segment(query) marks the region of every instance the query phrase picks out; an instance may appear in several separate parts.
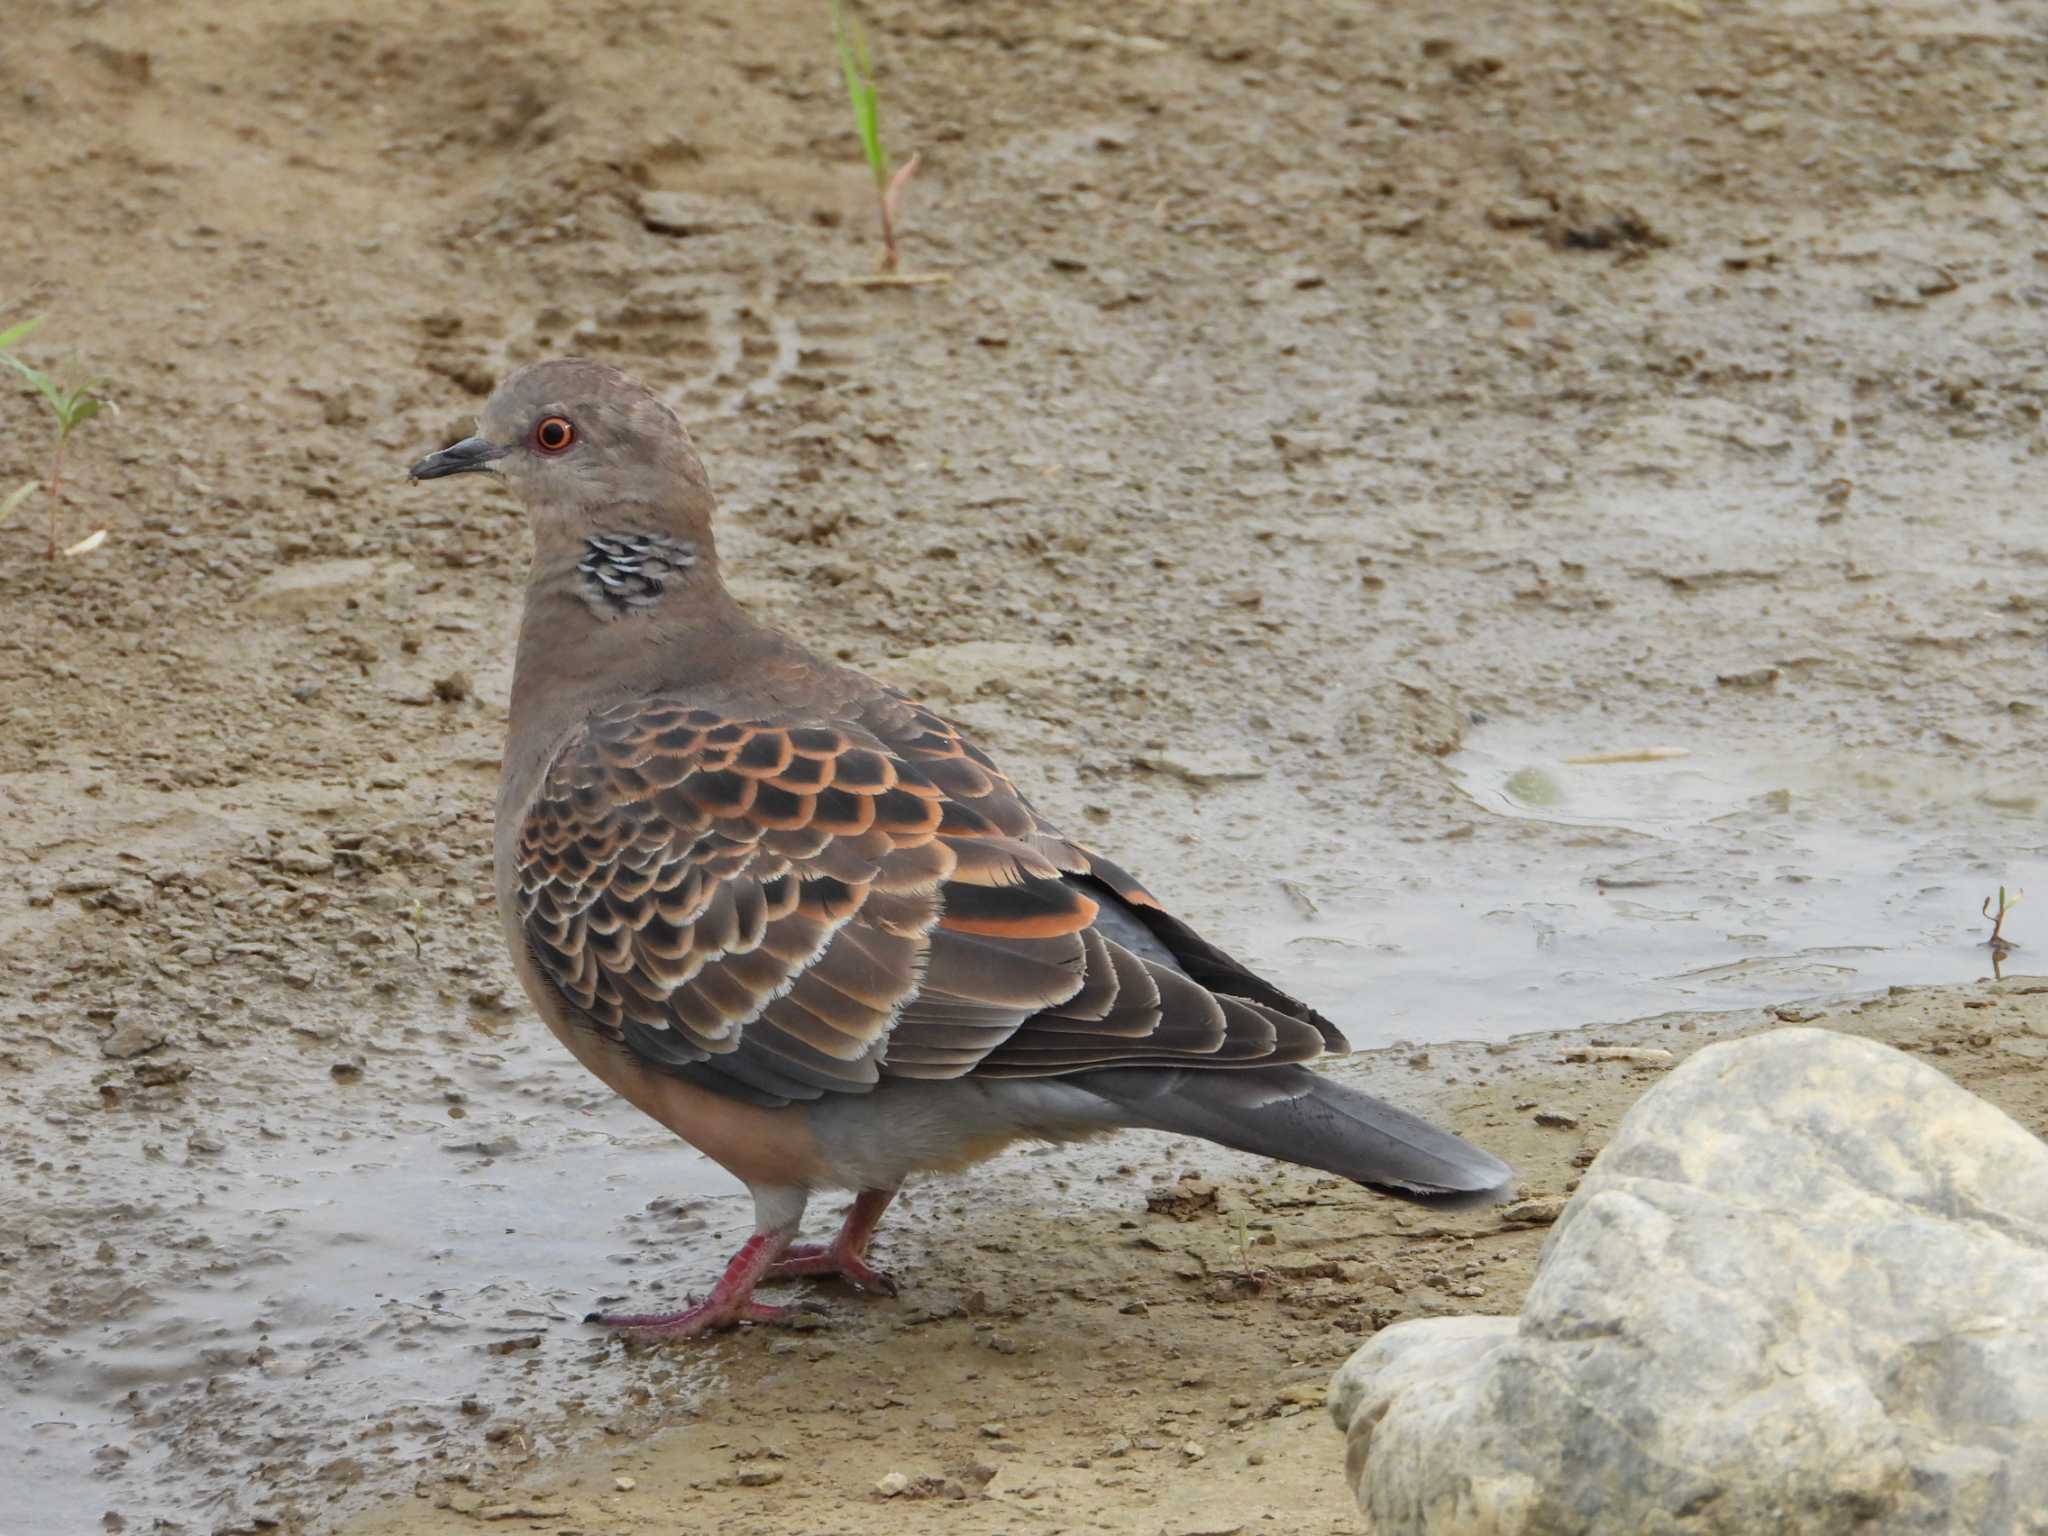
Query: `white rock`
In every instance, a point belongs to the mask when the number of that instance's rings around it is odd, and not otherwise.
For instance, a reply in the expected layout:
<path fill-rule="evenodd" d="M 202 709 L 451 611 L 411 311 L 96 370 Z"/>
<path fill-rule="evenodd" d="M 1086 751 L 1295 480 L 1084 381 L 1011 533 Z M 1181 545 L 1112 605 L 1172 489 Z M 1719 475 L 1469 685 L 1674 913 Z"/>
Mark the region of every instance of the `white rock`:
<path fill-rule="evenodd" d="M 1381 1534 L 1691 1533 L 2016 1532 L 2048 1528 L 2048 1146 L 1932 1068 L 1883 1045 L 1815 1029 L 1790 1029 L 1704 1049 L 1632 1108 L 1554 1228 L 1520 1318 L 1432 1318 L 1389 1327 L 1339 1370 L 1329 1406 L 1348 1439 L 1348 1469 L 1370 1529 Z"/>

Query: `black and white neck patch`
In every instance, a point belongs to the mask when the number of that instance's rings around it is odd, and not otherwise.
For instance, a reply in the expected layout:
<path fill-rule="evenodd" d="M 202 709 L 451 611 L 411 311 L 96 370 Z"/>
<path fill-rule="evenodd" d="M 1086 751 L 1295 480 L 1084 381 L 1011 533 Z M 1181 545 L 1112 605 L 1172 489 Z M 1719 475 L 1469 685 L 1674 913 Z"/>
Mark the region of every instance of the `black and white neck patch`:
<path fill-rule="evenodd" d="M 610 619 L 646 610 L 659 601 L 670 583 L 694 566 L 699 554 L 695 544 L 657 535 L 635 532 L 594 534 L 585 540 L 585 552 L 577 567 L 584 600 L 600 618 Z"/>

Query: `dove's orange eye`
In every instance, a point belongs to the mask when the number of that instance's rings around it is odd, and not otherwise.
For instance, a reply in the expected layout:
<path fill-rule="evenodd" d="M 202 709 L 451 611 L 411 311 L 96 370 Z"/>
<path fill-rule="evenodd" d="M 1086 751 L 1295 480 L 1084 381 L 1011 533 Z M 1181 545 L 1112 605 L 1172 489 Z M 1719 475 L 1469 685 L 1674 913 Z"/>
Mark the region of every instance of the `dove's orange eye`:
<path fill-rule="evenodd" d="M 573 443 L 575 435 L 573 425 L 566 419 L 556 415 L 540 421 L 534 429 L 533 438 L 535 446 L 542 452 L 556 454 L 564 451 Z"/>

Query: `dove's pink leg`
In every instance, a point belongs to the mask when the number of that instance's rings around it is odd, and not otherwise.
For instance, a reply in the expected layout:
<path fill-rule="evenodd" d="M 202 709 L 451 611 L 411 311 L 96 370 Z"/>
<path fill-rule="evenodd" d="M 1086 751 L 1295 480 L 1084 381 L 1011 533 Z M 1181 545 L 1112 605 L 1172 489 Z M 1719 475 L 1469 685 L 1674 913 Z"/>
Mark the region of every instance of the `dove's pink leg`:
<path fill-rule="evenodd" d="M 733 1258 L 705 1301 L 678 1312 L 632 1315 L 591 1313 L 584 1321 L 611 1327 L 644 1330 L 672 1336 L 690 1336 L 747 1322 L 773 1323 L 791 1321 L 797 1309 L 757 1303 L 752 1298 L 756 1285 L 769 1274 L 779 1257 L 788 1249 L 793 1227 L 754 1233 Z"/>
<path fill-rule="evenodd" d="M 838 1235 L 828 1245 L 794 1244 L 768 1268 L 763 1278 L 771 1280 L 837 1276 L 859 1291 L 895 1296 L 898 1286 L 893 1278 L 866 1263 L 867 1250 L 879 1221 L 897 1193 L 892 1189 L 872 1189 L 859 1192 Z"/>

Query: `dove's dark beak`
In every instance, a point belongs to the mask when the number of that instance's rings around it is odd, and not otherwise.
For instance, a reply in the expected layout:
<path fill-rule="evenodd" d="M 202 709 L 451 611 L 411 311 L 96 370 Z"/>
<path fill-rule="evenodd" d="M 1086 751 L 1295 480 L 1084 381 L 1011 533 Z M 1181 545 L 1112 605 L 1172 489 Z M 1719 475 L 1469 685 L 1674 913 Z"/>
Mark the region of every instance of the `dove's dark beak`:
<path fill-rule="evenodd" d="M 427 456 L 410 467 L 409 478 L 415 481 L 486 470 L 492 462 L 510 453 L 509 449 L 480 436 L 472 436 Z"/>

